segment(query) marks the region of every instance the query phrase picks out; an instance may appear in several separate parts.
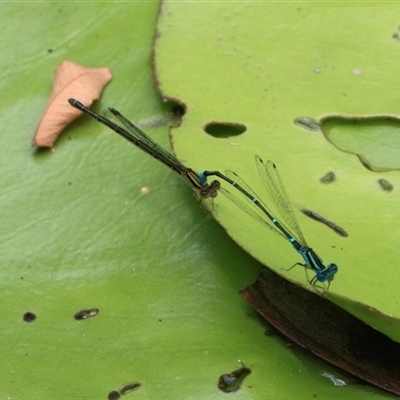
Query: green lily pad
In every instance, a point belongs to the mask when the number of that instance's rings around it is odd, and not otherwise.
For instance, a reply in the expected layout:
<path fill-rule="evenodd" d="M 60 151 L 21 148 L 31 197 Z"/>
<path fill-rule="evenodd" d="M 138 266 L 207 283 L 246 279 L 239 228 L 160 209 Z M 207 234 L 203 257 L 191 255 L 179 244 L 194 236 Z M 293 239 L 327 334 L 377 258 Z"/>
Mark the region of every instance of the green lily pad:
<path fill-rule="evenodd" d="M 329 2 L 261 3 L 180 3 L 165 1 L 160 15 L 156 48 L 156 71 L 160 89 L 165 97 L 179 100 L 187 109 L 183 124 L 173 132 L 174 148 L 179 157 L 198 169 L 235 170 L 269 206 L 269 198 L 261 184 L 254 162 L 255 154 L 274 161 L 278 167 L 300 224 L 310 246 L 314 248 L 327 264 L 333 262 L 339 265 L 339 271 L 325 296 L 359 318 L 395 340 L 400 342 L 400 308 L 397 300 L 400 280 L 399 231 L 400 177 L 398 170 L 375 172 L 365 167 L 354 148 L 351 152 L 341 150 L 326 139 L 321 131 L 314 131 L 298 126 L 298 120 L 307 118 L 318 122 L 333 116 L 396 116 L 399 110 L 396 86 L 400 53 L 398 12 L 400 7 L 396 2 L 381 8 L 373 3 L 333 3 Z M 227 231 L 245 250 L 283 276 L 311 290 L 303 267 L 286 270 L 301 259 L 283 239 L 252 219 L 224 196 L 219 196 L 208 208 Z M 239 124 L 246 127 L 245 133 L 228 138 L 210 134 L 204 129 L 211 124 Z M 341 236 L 331 229 L 300 213 L 302 209 L 310 210 L 347 232 L 348 236 Z M 370 139 L 370 133 L 357 136 L 356 147 L 362 148 Z M 320 180 L 332 172 L 336 178 L 331 184 L 323 184 Z M 393 187 L 392 191 L 381 190 L 382 179 Z M 390 136 L 375 146 L 389 146 Z"/>
<path fill-rule="evenodd" d="M 240 358 L 252 372 L 233 395 L 237 399 L 292 399 L 295 392 L 299 397 L 336 398 L 339 394 L 350 398 L 379 399 L 388 395 L 364 385 L 280 338 L 241 299 L 237 292 L 256 280 L 261 265 L 240 249 L 200 207 L 179 177 L 99 124 L 84 117 L 72 124 L 58 140 L 53 151 L 33 151 L 28 145 L 49 97 L 53 70 L 65 57 L 88 67 L 109 66 L 114 76 L 96 109 L 114 106 L 142 127 L 162 145 L 168 147 L 168 126 L 158 126 L 170 119 L 170 107 L 162 102 L 155 90 L 151 68 L 152 43 L 159 2 L 110 3 L 42 2 L 21 4 L 3 4 L 2 50 L 3 82 L 1 117 L 2 178 L 0 182 L 2 267 L 1 272 L 1 397 L 15 399 L 106 399 L 111 392 L 127 390 L 135 381 L 142 384 L 137 390 L 122 397 L 128 399 L 190 398 L 225 399 L 227 395 L 218 390 L 218 377 L 241 367 Z M 80 321 L 74 318 L 77 312 L 99 309 L 98 315 Z M 346 387 L 336 388 L 332 377 L 346 381 Z M 35 321 L 25 322 L 22 318 L 28 312 L 36 315 Z M 148 195 L 140 194 L 141 187 L 149 187 Z"/>

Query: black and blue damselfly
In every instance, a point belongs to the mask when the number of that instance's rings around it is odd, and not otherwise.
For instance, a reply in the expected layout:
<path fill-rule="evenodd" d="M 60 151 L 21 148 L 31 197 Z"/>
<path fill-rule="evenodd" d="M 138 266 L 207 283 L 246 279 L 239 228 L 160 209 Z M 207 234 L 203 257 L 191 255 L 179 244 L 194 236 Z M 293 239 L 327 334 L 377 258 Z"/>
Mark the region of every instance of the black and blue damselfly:
<path fill-rule="evenodd" d="M 70 105 L 90 116 L 114 131 L 124 138 L 138 147 L 183 177 L 188 184 L 203 198 L 213 197 L 217 197 L 217 192 L 220 187 L 220 182 L 215 180 L 208 184 L 207 177 L 204 173 L 200 174 L 185 166 L 170 153 L 163 148 L 136 126 L 132 123 L 114 108 L 109 108 L 105 111 L 103 116 L 93 111 L 74 98 L 68 100 Z"/>
<path fill-rule="evenodd" d="M 338 266 L 332 262 L 326 266 L 314 250 L 307 245 L 292 208 L 281 178 L 278 172 L 276 165 L 271 161 L 264 162 L 258 155 L 255 158 L 259 175 L 272 200 L 286 225 L 273 216 L 271 212 L 263 202 L 255 195 L 253 190 L 233 171 L 226 171 L 226 176 L 218 171 L 203 171 L 204 177 L 215 176 L 227 182 L 236 188 L 261 210 L 263 214 L 268 217 L 269 222 L 256 213 L 230 192 L 220 189 L 223 193 L 245 211 L 260 222 L 270 227 L 276 227 L 275 232 L 280 234 L 289 241 L 298 253 L 302 256 L 304 263 L 297 263 L 292 266 L 301 265 L 315 272 L 315 276 L 310 280 L 310 284 L 314 286 L 319 282 L 323 283 L 327 282 L 329 286 L 338 270 Z"/>

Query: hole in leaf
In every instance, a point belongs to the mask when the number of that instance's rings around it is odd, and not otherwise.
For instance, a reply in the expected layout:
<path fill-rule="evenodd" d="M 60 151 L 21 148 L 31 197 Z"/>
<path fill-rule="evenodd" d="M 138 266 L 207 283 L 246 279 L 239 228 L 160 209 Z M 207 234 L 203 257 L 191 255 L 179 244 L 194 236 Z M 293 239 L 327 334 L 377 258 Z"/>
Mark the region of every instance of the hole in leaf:
<path fill-rule="evenodd" d="M 93 309 L 81 310 L 74 315 L 74 318 L 77 320 L 81 320 L 96 316 L 99 312 L 99 310 L 95 308 Z"/>
<path fill-rule="evenodd" d="M 108 400 L 116 400 L 120 399 L 121 395 L 116 391 L 111 391 L 108 395 Z"/>
<path fill-rule="evenodd" d="M 184 107 L 182 105 L 178 104 L 177 104 L 172 107 L 171 112 L 172 112 L 174 116 L 178 117 L 182 117 L 185 113 L 186 112 Z"/>
<path fill-rule="evenodd" d="M 400 170 L 400 119 L 392 116 L 366 117 L 347 117 L 335 116 L 324 118 L 321 122 L 321 129 L 327 140 L 342 151 L 357 155 L 364 166 L 368 169 L 377 172 L 381 171 Z"/>
<path fill-rule="evenodd" d="M 211 122 L 205 125 L 204 131 L 210 135 L 217 138 L 228 138 L 233 136 L 237 136 L 243 134 L 247 129 L 245 125 L 238 123 Z"/>
<path fill-rule="evenodd" d="M 246 368 L 242 362 L 243 367 L 228 374 L 224 374 L 219 377 L 218 388 L 222 391 L 227 393 L 235 391 L 240 388 L 242 383 L 246 376 L 247 376 L 251 373 L 251 369 Z"/>
<path fill-rule="evenodd" d="M 23 320 L 28 323 L 30 323 L 36 320 L 36 315 L 34 313 L 30 312 L 26 312 L 23 316 Z"/>

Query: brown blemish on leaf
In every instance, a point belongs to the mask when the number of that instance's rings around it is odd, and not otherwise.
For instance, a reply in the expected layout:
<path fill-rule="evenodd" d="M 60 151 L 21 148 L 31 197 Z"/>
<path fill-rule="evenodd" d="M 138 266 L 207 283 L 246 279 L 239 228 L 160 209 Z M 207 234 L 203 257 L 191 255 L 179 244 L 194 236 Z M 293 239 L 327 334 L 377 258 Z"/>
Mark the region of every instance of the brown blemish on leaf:
<path fill-rule="evenodd" d="M 60 133 L 68 124 L 81 115 L 80 111 L 70 106 L 67 100 L 71 97 L 78 97 L 82 103 L 89 107 L 93 101 L 98 99 L 104 87 L 112 78 L 111 71 L 107 68 L 85 68 L 65 59 L 56 69 L 55 74 L 52 94 L 32 141 L 32 146 L 41 147 L 52 147 Z"/>

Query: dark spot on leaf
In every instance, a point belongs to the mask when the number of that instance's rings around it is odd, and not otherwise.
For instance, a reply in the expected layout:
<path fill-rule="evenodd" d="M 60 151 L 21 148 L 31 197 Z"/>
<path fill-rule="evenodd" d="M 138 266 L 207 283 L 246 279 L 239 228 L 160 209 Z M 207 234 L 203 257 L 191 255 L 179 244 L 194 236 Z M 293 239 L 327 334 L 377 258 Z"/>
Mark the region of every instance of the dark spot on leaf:
<path fill-rule="evenodd" d="M 116 391 L 111 391 L 108 395 L 108 400 L 116 400 L 120 399 L 121 395 Z"/>
<path fill-rule="evenodd" d="M 141 384 L 139 382 L 135 381 L 135 382 L 125 384 L 119 389 L 119 393 L 122 395 L 125 395 L 137 390 L 141 387 Z"/>
<path fill-rule="evenodd" d="M 23 316 L 23 320 L 26 322 L 31 323 L 31 322 L 35 321 L 36 317 L 37 316 L 33 313 L 31 312 L 26 312 Z"/>
<path fill-rule="evenodd" d="M 380 188 L 384 191 L 391 192 L 393 189 L 393 185 L 388 181 L 384 179 L 379 179 L 378 181 Z"/>
<path fill-rule="evenodd" d="M 312 219 L 316 221 L 320 222 L 324 224 L 330 228 L 341 237 L 347 237 L 349 236 L 347 232 L 345 230 L 334 223 L 328 220 L 319 214 L 310 210 L 304 209 L 302 209 L 301 212 Z"/>
<path fill-rule="evenodd" d="M 311 131 L 320 131 L 321 126 L 320 125 L 319 121 L 309 117 L 299 117 L 295 119 L 294 120 L 294 124 L 304 129 Z"/>
<path fill-rule="evenodd" d="M 320 177 L 320 182 L 326 184 L 328 184 L 334 182 L 336 180 L 336 176 L 334 172 L 328 172 L 328 173 L 321 178 Z"/>
<path fill-rule="evenodd" d="M 265 336 L 272 337 L 276 335 L 276 329 L 271 326 L 267 327 L 263 330 Z"/>

